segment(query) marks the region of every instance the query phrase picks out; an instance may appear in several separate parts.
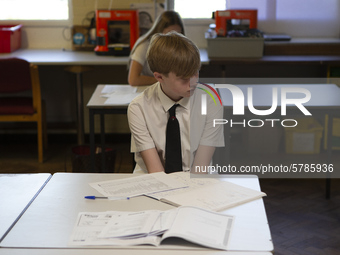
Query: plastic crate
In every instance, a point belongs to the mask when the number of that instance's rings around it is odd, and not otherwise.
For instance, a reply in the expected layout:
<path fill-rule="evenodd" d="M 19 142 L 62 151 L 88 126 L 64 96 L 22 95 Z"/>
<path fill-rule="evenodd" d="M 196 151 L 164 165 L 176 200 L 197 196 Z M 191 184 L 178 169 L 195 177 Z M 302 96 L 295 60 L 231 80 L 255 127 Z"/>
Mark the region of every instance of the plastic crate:
<path fill-rule="evenodd" d="M 0 25 L 0 53 L 9 53 L 21 48 L 21 31 L 22 25 L 20 24 L 18 25 Z"/>
<path fill-rule="evenodd" d="M 96 153 L 95 156 L 95 169 L 92 169 L 91 162 L 90 146 L 84 145 L 80 145 L 71 148 L 72 156 L 72 172 L 98 173 L 109 173 L 109 172 L 113 173 L 115 170 L 116 150 L 112 148 L 105 148 L 104 156 L 105 160 L 105 169 L 102 169 L 102 152 Z M 101 149 L 100 147 L 96 147 L 96 149 Z"/>
<path fill-rule="evenodd" d="M 286 153 L 295 154 L 316 154 L 320 152 L 321 140 L 323 131 L 323 127 L 312 117 L 308 117 L 306 118 L 296 119 L 299 124 L 295 127 L 285 127 L 285 145 Z"/>
<path fill-rule="evenodd" d="M 240 57 L 247 58 L 260 58 L 263 56 L 264 42 L 264 38 L 250 38 L 246 37 L 230 38 L 216 37 L 218 38 L 207 38 L 208 48 L 207 46 L 208 56 L 211 57 L 225 57 L 242 58 Z"/>

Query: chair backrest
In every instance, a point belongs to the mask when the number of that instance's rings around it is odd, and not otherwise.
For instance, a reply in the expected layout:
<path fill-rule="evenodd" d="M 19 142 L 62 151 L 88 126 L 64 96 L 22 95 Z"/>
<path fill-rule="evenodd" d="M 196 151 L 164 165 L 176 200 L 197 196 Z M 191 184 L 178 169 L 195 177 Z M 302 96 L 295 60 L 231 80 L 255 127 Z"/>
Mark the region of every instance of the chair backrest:
<path fill-rule="evenodd" d="M 32 89 L 31 77 L 30 72 L 30 63 L 25 60 L 16 58 L 8 58 L 4 59 L 0 59 L 0 93 L 15 93 Z"/>

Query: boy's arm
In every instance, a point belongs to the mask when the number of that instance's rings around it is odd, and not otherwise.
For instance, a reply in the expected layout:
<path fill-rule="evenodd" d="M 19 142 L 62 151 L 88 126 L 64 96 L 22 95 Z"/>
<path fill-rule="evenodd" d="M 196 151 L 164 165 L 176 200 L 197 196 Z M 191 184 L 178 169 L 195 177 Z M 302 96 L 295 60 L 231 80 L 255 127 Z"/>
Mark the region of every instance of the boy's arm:
<path fill-rule="evenodd" d="M 137 161 L 142 159 L 146 169 L 149 173 L 165 171 L 163 166 L 159 155 L 156 148 L 155 149 L 155 144 L 150 134 L 146 124 L 143 112 L 143 107 L 138 104 L 131 103 L 128 108 L 128 119 L 129 125 L 132 135 L 132 152 L 139 152 L 140 156 Z M 142 164 L 139 165 L 142 166 Z"/>
<path fill-rule="evenodd" d="M 160 172 L 164 172 L 164 169 L 159 156 L 157 152 L 156 148 L 152 148 L 140 152 L 140 153 L 149 173 Z"/>
<path fill-rule="evenodd" d="M 202 173 L 198 171 L 201 169 L 199 168 L 201 168 L 205 166 L 209 166 L 213 155 L 215 150 L 215 147 L 203 145 L 199 145 L 199 146 L 196 152 L 193 164 L 191 169 L 191 173 Z"/>

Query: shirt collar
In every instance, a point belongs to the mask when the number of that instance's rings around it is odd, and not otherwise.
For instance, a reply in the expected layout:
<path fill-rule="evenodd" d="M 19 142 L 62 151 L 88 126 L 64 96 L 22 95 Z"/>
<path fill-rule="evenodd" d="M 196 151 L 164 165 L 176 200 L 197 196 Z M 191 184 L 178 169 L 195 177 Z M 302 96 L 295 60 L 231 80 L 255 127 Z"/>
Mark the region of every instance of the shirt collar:
<path fill-rule="evenodd" d="M 189 104 L 190 100 L 189 96 L 188 98 L 183 98 L 176 102 L 171 99 L 162 91 L 160 83 L 158 81 L 158 86 L 157 90 L 158 92 L 158 96 L 165 112 L 167 112 L 174 104 L 178 104 L 185 108 L 185 109 L 189 109 Z"/>

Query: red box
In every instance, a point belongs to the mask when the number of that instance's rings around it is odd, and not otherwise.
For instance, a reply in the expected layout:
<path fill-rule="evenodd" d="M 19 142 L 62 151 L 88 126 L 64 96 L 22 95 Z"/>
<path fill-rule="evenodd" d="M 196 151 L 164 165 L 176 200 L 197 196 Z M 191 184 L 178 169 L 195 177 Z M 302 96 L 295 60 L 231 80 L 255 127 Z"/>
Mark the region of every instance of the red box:
<path fill-rule="evenodd" d="M 130 51 L 133 47 L 139 36 L 139 29 L 138 10 L 96 10 L 96 25 L 97 45 L 95 51 L 97 55 L 105 55 L 128 56 L 130 53 Z"/>
<path fill-rule="evenodd" d="M 256 9 L 248 10 L 241 10 L 229 9 L 231 10 L 216 11 L 215 13 L 216 29 L 217 35 L 223 37 L 227 35 L 227 22 L 233 19 L 239 20 L 246 19 L 244 20 L 249 20 L 249 29 L 256 29 L 257 27 L 257 11 Z"/>
<path fill-rule="evenodd" d="M 9 53 L 21 48 L 21 31 L 22 25 L 20 24 L 18 25 L 0 25 L 0 53 Z"/>

